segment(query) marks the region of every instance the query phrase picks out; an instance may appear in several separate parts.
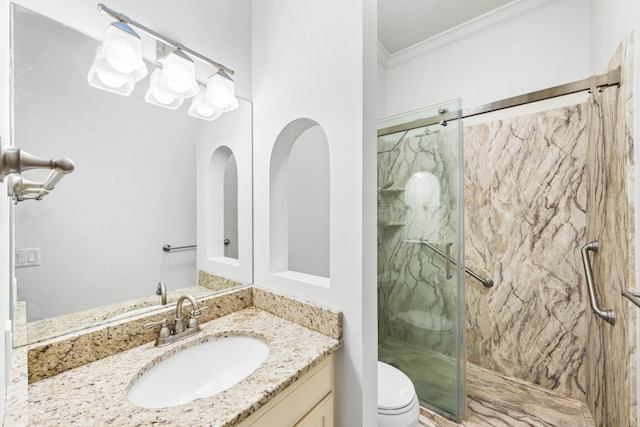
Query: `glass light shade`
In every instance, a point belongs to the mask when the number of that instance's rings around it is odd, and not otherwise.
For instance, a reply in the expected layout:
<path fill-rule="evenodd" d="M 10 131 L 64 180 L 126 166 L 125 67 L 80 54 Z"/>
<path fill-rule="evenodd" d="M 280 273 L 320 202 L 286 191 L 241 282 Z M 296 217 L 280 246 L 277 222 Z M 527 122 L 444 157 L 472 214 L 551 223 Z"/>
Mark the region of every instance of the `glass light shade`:
<path fill-rule="evenodd" d="M 234 93 L 234 84 L 232 79 L 222 70 L 218 70 L 218 72 L 209 78 L 207 82 L 207 89 L 206 96 L 215 107 L 224 110 L 233 104 L 235 98 Z"/>
<path fill-rule="evenodd" d="M 232 99 L 231 103 L 222 111 L 227 112 L 237 109 L 239 106 L 239 105 L 238 101 L 235 96 Z"/>
<path fill-rule="evenodd" d="M 206 90 L 200 89 L 199 94 L 193 97 L 188 112 L 190 116 L 205 120 L 212 121 L 221 116 L 223 111 L 213 106 L 213 105 L 206 97 Z"/>
<path fill-rule="evenodd" d="M 184 97 L 165 89 L 159 85 L 159 82 L 161 71 L 160 69 L 156 69 L 151 76 L 149 88 L 145 96 L 145 101 L 152 104 L 165 108 L 175 110 L 183 103 Z"/>
<path fill-rule="evenodd" d="M 114 22 L 108 28 L 105 34 L 103 42 L 97 53 L 88 77 L 89 84 L 94 87 L 124 95 L 130 94 L 136 81 L 145 77 L 148 71 L 142 57 L 141 41 L 139 36 L 127 25 L 121 22 Z"/>
<path fill-rule="evenodd" d="M 110 92 L 122 95 L 127 96 L 133 91 L 136 82 L 131 78 L 99 69 L 95 66 L 92 66 L 88 75 L 88 81 L 91 86 Z"/>
<path fill-rule="evenodd" d="M 186 98 L 191 97 L 197 94 L 199 89 L 195 76 L 195 66 L 192 60 L 183 52 L 176 49 L 167 56 L 164 60 L 162 71 L 159 80 L 160 86 L 167 90 L 171 91 Z"/>

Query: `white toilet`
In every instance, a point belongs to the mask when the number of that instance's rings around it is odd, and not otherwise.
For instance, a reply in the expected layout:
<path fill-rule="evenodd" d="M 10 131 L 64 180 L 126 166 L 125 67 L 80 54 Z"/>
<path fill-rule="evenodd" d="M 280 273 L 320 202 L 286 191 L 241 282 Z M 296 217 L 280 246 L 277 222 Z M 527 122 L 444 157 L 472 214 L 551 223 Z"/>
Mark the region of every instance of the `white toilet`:
<path fill-rule="evenodd" d="M 388 364 L 378 361 L 378 427 L 414 427 L 418 426 L 419 418 L 420 405 L 412 382 L 402 371 Z"/>

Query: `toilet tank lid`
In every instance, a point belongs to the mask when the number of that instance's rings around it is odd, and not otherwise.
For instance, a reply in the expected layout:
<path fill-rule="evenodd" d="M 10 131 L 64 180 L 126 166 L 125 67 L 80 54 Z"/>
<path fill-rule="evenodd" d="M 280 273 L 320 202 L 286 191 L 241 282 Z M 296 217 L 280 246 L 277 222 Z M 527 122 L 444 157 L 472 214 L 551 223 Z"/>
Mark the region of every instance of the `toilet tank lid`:
<path fill-rule="evenodd" d="M 390 365 L 379 361 L 378 364 L 378 408 L 387 410 L 403 408 L 411 404 L 415 394 L 415 389 L 413 384 L 409 378 L 400 370 Z"/>

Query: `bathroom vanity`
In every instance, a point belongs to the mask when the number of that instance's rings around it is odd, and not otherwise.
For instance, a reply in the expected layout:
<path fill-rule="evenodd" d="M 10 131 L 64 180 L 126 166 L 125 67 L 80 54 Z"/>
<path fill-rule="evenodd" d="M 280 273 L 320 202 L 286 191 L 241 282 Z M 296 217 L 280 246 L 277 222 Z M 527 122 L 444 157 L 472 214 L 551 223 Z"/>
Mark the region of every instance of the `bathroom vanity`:
<path fill-rule="evenodd" d="M 71 421 L 84 425 L 116 425 L 131 426 L 155 424 L 167 425 L 248 426 L 299 425 L 333 425 L 333 353 L 341 346 L 341 313 L 297 301 L 255 288 L 244 288 L 200 301 L 201 305 L 208 306 L 208 318 L 203 320 L 200 333 L 168 346 L 156 347 L 148 335 L 144 335 L 147 341 L 124 351 L 117 351 L 121 337 L 114 331 L 140 328 L 141 324 L 170 313 L 165 312 L 136 318 L 15 350 L 11 384 L 7 397 L 5 421 L 9 425 L 64 425 Z M 155 365 L 175 353 L 203 342 L 231 336 L 247 336 L 260 339 L 269 345 L 269 352 L 262 364 L 239 383 L 214 395 L 177 406 L 158 408 L 141 408 L 130 402 L 127 393 L 133 382 Z M 61 364 L 69 368 L 57 374 L 49 375 L 48 363 Z"/>

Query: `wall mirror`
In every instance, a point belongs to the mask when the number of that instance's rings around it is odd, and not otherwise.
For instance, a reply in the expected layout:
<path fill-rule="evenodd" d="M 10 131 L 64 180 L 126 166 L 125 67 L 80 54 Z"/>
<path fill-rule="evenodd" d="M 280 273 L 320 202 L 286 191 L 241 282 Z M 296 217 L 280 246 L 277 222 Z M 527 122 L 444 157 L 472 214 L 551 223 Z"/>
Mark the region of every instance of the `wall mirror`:
<path fill-rule="evenodd" d="M 87 82 L 87 74 L 100 42 L 67 26 L 20 6 L 12 4 L 13 72 L 13 144 L 31 154 L 48 158 L 68 157 L 76 163 L 76 170 L 66 177 L 41 201 L 25 201 L 14 205 L 15 249 L 37 255 L 37 265 L 16 268 L 17 301 L 25 301 L 28 325 L 27 344 L 118 318 L 128 310 L 144 310 L 161 303 L 161 297 L 156 295 L 157 283 L 163 280 L 169 293 L 186 288 L 195 296 L 210 294 L 211 290 L 198 287 L 198 268 L 245 283 L 252 283 L 251 267 L 240 276 L 201 267 L 194 248 L 164 252 L 163 245 L 190 246 L 197 244 L 197 145 L 217 140 L 217 127 L 224 128 L 227 145 L 251 152 L 251 103 L 239 99 L 239 108 L 210 123 L 186 115 L 189 101 L 173 112 L 144 102 L 149 78 L 139 81 L 130 97 L 119 96 L 90 87 Z M 242 264 L 243 251 L 251 250 L 251 244 L 238 246 L 238 230 L 252 229 L 238 214 L 238 203 L 244 203 L 241 210 L 252 212 L 242 195 L 251 181 L 233 179 L 242 175 L 246 154 L 233 156 L 225 168 L 224 196 L 232 205 L 225 213 L 223 226 L 229 242 L 225 256 Z M 33 181 L 43 180 L 48 172 L 27 171 L 22 176 Z M 40 323 L 46 330 L 32 330 L 31 326 Z M 156 65 L 148 64 L 150 74 Z"/>

